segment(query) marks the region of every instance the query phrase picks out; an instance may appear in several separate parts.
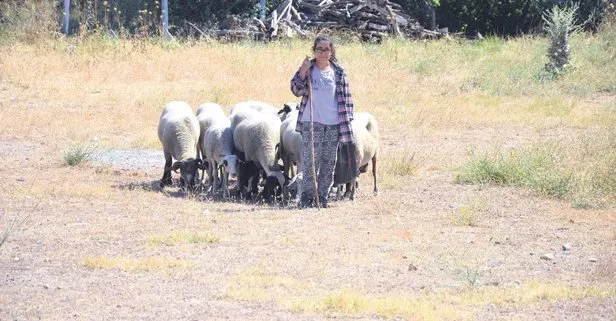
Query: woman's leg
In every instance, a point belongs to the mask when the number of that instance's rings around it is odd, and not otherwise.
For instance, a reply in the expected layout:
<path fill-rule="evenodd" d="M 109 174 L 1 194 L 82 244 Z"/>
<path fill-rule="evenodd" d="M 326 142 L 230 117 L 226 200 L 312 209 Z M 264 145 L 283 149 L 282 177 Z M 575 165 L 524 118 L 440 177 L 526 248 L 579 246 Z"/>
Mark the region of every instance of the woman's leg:
<path fill-rule="evenodd" d="M 321 145 L 319 149 L 320 166 L 318 172 L 318 195 L 321 200 L 327 200 L 328 194 L 333 182 L 334 171 L 336 162 L 337 150 L 339 139 L 338 134 L 338 125 L 326 125 L 323 132 L 323 139 L 320 143 Z"/>
<path fill-rule="evenodd" d="M 303 169 L 302 167 L 303 175 L 302 183 L 303 185 L 303 193 L 310 199 L 316 196 L 314 189 L 314 179 L 315 175 L 313 171 L 312 153 L 311 153 L 310 123 L 308 122 L 304 122 L 302 128 L 303 128 L 302 135 L 302 149 Z M 324 125 L 318 123 L 314 123 L 314 147 L 315 167 L 318 174 L 322 156 L 321 148 L 324 135 Z"/>

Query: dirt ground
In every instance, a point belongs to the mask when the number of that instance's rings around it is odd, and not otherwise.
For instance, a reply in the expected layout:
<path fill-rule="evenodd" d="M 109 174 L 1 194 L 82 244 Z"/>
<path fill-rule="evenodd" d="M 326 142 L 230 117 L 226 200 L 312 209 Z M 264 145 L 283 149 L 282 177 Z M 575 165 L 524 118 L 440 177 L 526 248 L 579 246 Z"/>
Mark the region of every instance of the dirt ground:
<path fill-rule="evenodd" d="M 44 141 L 21 141 L 6 137 L 0 138 L 1 181 L 0 232 L 5 233 L 14 221 L 20 222 L 0 248 L 0 320 L 151 320 L 378 320 L 382 319 L 407 320 L 616 320 L 616 213 L 612 210 L 574 210 L 569 202 L 538 197 L 525 189 L 455 184 L 450 168 L 464 158 L 468 150 L 499 146 L 510 148 L 577 129 L 561 128 L 539 133 L 524 127 L 497 128 L 479 127 L 459 131 L 410 131 L 396 140 L 394 134 L 382 138 L 383 154 L 406 149 L 425 151 L 424 163 L 416 175 L 394 178 L 381 177 L 380 196 L 373 196 L 370 176 L 362 176 L 358 200 L 333 202 L 331 208 L 318 211 L 262 205 L 232 203 L 188 198 L 174 188 L 162 192 L 156 187 L 164 162 L 157 151 L 120 150 L 106 153 L 96 161 L 74 167 L 65 166 L 58 145 Z M 180 232 L 215 234 L 216 241 L 159 245 L 151 239 Z"/>

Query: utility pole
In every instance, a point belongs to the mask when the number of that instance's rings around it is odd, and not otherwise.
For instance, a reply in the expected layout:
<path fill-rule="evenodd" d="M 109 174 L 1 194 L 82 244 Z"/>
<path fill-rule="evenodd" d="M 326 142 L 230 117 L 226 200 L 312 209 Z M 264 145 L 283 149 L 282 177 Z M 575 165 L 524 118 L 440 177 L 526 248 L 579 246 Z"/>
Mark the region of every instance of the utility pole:
<path fill-rule="evenodd" d="M 64 0 L 64 32 L 67 36 L 69 32 L 70 10 L 70 0 Z"/>
<path fill-rule="evenodd" d="M 266 3 L 265 5 L 265 0 L 260 0 L 260 18 L 262 22 L 265 18 L 265 9 Z"/>
<path fill-rule="evenodd" d="M 168 0 L 162 0 L 161 5 L 162 3 L 162 25 L 164 37 L 169 35 L 168 25 L 169 21 L 168 11 Z"/>

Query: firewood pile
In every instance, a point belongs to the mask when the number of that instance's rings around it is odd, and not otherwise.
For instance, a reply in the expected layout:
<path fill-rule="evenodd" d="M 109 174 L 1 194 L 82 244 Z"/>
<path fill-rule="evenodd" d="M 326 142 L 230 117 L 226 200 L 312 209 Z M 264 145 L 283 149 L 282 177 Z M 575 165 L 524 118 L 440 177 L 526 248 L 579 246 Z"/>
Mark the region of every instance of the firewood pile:
<path fill-rule="evenodd" d="M 222 28 L 216 31 L 215 35 L 219 37 L 225 37 L 263 39 L 273 39 L 296 36 L 305 37 L 325 29 L 341 31 L 355 35 L 364 41 L 373 42 L 380 42 L 383 38 L 392 36 L 401 37 L 426 38 L 437 38 L 443 35 L 442 33 L 425 29 L 415 20 L 403 12 L 402 7 L 397 3 L 387 0 L 287 0 L 282 3 L 263 20 L 254 18 L 250 21 L 236 22 L 222 25 L 228 28 Z M 239 19 L 233 16 L 234 21 Z"/>

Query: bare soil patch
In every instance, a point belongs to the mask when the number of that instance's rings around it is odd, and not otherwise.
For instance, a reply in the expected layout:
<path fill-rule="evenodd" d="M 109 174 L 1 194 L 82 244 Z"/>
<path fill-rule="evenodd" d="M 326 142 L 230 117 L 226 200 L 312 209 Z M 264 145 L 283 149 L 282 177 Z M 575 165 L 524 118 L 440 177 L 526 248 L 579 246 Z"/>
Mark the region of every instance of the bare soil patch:
<path fill-rule="evenodd" d="M 381 176 L 382 195 L 372 196 L 371 178 L 363 176 L 357 201 L 332 202 L 332 208 L 322 211 L 289 209 L 273 206 L 204 201 L 182 196 L 175 187 L 163 192 L 154 188 L 165 164 L 161 152 L 152 150 L 111 150 L 98 152 L 91 163 L 74 167 L 63 166 L 61 152 L 54 146 L 35 141 L 0 140 L 3 183 L 0 228 L 31 212 L 30 216 L 0 248 L 0 319 L 148 319 L 317 320 L 331 318 L 346 320 L 405 319 L 463 319 L 486 320 L 514 319 L 613 320 L 615 316 L 616 214 L 612 211 L 575 210 L 567 203 L 538 197 L 525 190 L 503 187 L 454 184 L 449 167 L 463 159 L 466 150 L 498 144 L 522 145 L 544 134 L 517 128 L 483 128 L 454 132 L 409 132 L 404 142 L 386 134 L 383 140 L 383 153 L 398 152 L 405 148 L 425 152 L 426 162 L 417 175 L 403 177 L 403 183 L 386 184 L 391 178 Z M 210 233 L 220 239 L 212 243 L 181 242 L 171 245 L 150 245 L 147 240 L 179 233 Z M 387 315 L 377 310 L 377 302 L 391 303 L 407 297 L 417 304 Z M 475 203 L 473 224 L 460 223 L 458 209 Z M 108 267 L 87 265 L 94 258 L 112 264 Z"/>

